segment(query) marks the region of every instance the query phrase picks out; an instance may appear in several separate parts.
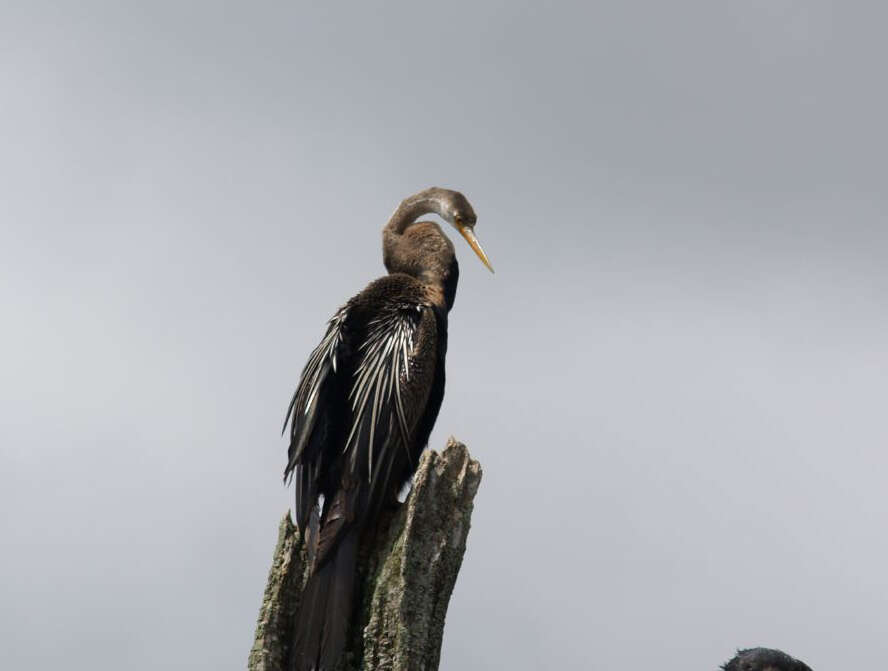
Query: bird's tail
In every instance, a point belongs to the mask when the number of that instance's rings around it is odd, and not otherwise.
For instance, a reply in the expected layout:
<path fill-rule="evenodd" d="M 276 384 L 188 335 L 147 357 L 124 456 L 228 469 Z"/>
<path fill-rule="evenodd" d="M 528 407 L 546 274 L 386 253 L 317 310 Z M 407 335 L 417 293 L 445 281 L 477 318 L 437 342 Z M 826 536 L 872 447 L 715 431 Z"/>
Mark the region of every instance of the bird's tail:
<path fill-rule="evenodd" d="M 359 531 L 356 527 L 345 532 L 341 540 L 333 550 L 333 556 L 326 559 L 309 578 L 303 591 L 300 607 L 295 619 L 295 633 L 291 656 L 290 671 L 327 671 L 335 668 L 345 648 L 352 611 Z"/>

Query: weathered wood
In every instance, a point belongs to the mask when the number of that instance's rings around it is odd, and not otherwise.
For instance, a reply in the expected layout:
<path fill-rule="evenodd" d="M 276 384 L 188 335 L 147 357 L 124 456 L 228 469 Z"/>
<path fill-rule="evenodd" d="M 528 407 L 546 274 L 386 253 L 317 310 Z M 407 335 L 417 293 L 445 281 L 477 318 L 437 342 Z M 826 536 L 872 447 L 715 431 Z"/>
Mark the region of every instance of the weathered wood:
<path fill-rule="evenodd" d="M 446 611 L 465 550 L 473 503 L 482 475 L 480 464 L 471 458 L 465 446 L 451 438 L 442 453 L 426 450 L 417 469 L 411 491 L 405 503 L 376 527 L 364 540 L 359 565 L 359 589 L 352 642 L 341 666 L 342 670 L 433 671 L 438 667 Z M 282 521 L 249 659 L 248 671 L 286 671 L 294 617 L 307 574 L 305 550 L 287 513 Z"/>

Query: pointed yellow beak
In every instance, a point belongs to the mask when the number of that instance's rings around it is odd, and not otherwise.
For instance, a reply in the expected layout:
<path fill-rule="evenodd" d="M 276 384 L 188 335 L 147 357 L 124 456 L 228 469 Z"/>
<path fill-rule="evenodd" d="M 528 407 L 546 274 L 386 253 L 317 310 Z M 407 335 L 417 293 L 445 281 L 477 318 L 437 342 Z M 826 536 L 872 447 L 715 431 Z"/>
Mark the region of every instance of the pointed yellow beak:
<path fill-rule="evenodd" d="M 457 229 L 465 239 L 476 254 L 488 269 L 493 273 L 494 270 L 487 256 L 483 250 L 471 227 L 462 222 L 460 219 L 456 219 L 455 224 Z"/>

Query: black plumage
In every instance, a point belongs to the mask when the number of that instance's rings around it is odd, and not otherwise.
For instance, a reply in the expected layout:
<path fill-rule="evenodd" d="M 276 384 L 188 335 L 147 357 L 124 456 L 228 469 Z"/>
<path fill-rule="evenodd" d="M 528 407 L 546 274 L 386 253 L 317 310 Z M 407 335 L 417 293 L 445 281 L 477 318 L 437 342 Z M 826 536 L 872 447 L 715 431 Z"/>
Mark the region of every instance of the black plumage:
<path fill-rule="evenodd" d="M 390 274 L 376 280 L 345 304 L 330 320 L 323 339 L 310 356 L 286 414 L 291 434 L 284 479 L 294 481 L 296 525 L 307 537 L 312 568 L 296 620 L 290 667 L 296 671 L 334 668 L 343 651 L 352 615 L 357 552 L 360 539 L 385 506 L 395 504 L 398 492 L 411 477 L 437 417 L 444 393 L 448 313 L 455 299 L 458 268 L 452 244 L 435 222 L 415 222 L 420 215 L 432 212 L 451 222 L 490 267 L 473 234 L 475 215 L 467 200 L 459 193 L 433 187 L 403 201 L 386 226 L 383 235 L 384 262 Z"/>
<path fill-rule="evenodd" d="M 735 657 L 721 667 L 725 671 L 813 671 L 806 664 L 793 658 L 780 650 L 763 648 L 753 648 L 738 651 Z"/>

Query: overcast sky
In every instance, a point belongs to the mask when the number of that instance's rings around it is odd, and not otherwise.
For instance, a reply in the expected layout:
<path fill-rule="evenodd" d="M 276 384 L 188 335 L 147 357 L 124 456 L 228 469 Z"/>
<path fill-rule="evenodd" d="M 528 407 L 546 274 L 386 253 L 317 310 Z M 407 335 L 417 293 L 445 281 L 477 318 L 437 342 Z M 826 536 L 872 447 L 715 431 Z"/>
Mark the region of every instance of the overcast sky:
<path fill-rule="evenodd" d="M 382 272 L 379 229 L 402 197 L 432 184 L 462 190 L 478 212 L 477 232 L 498 273 L 491 276 L 458 238 L 462 280 L 451 317 L 447 393 L 430 445 L 440 448 L 451 433 L 466 443 L 485 468 L 466 556 L 449 609 L 441 669 L 713 670 L 739 646 L 781 646 L 819 671 L 877 667 L 888 657 L 888 412 L 888 165 L 887 11 L 882 3 L 767 0 L 613 2 L 555 6 L 509 2 L 369 3 L 5 2 L 0 19 L 0 668 L 47 670 L 243 669 L 280 520 L 293 494 L 280 483 L 287 448 L 279 427 L 298 374 L 333 310 Z"/>

